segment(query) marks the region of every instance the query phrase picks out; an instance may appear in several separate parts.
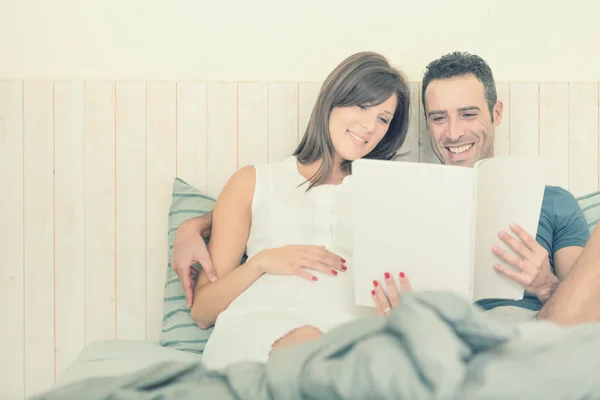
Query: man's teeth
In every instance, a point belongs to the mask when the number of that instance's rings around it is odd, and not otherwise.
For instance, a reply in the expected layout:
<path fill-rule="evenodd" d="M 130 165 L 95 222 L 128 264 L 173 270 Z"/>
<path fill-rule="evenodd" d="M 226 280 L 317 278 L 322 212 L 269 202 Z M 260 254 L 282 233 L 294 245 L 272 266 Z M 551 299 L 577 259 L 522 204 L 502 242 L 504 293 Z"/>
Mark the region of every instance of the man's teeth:
<path fill-rule="evenodd" d="M 365 143 L 367 142 L 363 139 L 359 137 L 353 133 L 349 131 L 347 131 L 347 133 L 359 141 L 363 143 Z"/>
<path fill-rule="evenodd" d="M 472 147 L 472 144 L 468 144 L 470 145 L 466 145 L 459 147 L 451 148 L 453 147 L 448 147 L 448 150 L 453 153 L 458 154 L 462 153 L 466 151 Z"/>

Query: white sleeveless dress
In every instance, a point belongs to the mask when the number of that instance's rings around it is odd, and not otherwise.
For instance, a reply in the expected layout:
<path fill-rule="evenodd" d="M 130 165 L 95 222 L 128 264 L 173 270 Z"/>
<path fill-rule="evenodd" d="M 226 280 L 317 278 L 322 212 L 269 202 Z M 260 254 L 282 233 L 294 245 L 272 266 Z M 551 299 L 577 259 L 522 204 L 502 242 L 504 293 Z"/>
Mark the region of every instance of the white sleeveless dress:
<path fill-rule="evenodd" d="M 335 276 L 324 274 L 314 270 L 308 270 L 319 279 L 315 282 L 294 276 L 264 274 L 239 296 L 217 318 L 213 331 L 204 351 L 203 361 L 208 368 L 219 369 L 236 362 L 249 361 L 267 362 L 272 343 L 295 328 L 305 325 L 312 325 L 325 332 L 343 323 L 363 316 L 374 315 L 374 309 L 354 305 L 352 270 L 352 223 L 350 189 L 351 177 L 345 177 L 343 184 L 317 186 L 306 192 L 307 185 L 298 186 L 306 180 L 298 171 L 296 157 L 292 156 L 280 162 L 256 166 L 256 183 L 252 206 L 252 223 L 247 246 L 248 259 L 262 250 L 297 244 L 325 245 L 327 249 L 345 259 L 348 270 Z"/>

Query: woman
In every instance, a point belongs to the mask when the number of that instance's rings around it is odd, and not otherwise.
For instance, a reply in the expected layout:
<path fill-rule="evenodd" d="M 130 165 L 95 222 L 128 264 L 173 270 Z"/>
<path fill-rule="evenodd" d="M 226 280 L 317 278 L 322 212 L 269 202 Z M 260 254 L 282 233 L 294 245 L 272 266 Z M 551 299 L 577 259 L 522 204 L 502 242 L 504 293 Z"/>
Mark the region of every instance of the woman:
<path fill-rule="evenodd" d="M 380 55 L 365 51 L 346 58 L 326 79 L 319 94 L 304 136 L 293 156 L 279 162 L 242 168 L 233 175 L 220 193 L 214 209 L 209 251 L 219 279 L 211 283 L 203 270 L 197 281 L 191 315 L 201 328 L 215 326 L 204 352 L 203 360 L 208 368 L 220 368 L 239 361 L 266 361 L 273 345 L 287 333 L 301 327 L 320 333 L 372 311 L 354 306 L 352 276 L 345 273 L 352 250 L 351 204 L 348 178 L 352 161 L 360 158 L 393 159 L 406 137 L 409 112 L 409 91 L 404 78 Z M 245 250 L 248 257 L 246 263 L 239 265 Z"/>

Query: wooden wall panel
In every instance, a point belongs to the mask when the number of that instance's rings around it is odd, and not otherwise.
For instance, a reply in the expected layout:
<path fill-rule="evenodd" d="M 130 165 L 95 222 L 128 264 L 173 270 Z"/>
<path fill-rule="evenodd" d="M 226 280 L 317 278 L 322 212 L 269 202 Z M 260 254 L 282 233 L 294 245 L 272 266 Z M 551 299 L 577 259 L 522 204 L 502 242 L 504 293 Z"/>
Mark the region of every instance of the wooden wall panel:
<path fill-rule="evenodd" d="M 116 218 L 115 227 L 116 251 L 116 339 L 145 340 L 146 334 L 146 203 L 146 83 L 121 82 L 116 84 L 115 116 L 116 142 L 115 158 L 116 162 L 116 199 L 115 206 Z"/>
<path fill-rule="evenodd" d="M 537 156 L 539 149 L 539 83 L 516 83 L 510 85 L 510 155 L 521 156 Z"/>
<path fill-rule="evenodd" d="M 569 87 L 568 83 L 542 83 L 540 86 L 540 103 L 539 101 L 540 125 L 539 154 L 544 159 L 548 174 L 548 184 L 560 186 L 565 188 L 569 188 Z"/>
<path fill-rule="evenodd" d="M 208 157 L 207 134 L 207 91 L 206 84 L 201 82 L 182 82 L 177 84 L 177 163 L 176 168 L 177 176 L 200 190 L 207 192 L 208 172 L 207 161 Z"/>
<path fill-rule="evenodd" d="M 85 170 L 84 85 L 79 82 L 61 82 L 55 84 L 54 102 L 55 196 L 54 200 L 55 230 L 55 349 L 55 372 L 57 376 L 64 372 L 85 346 L 86 327 L 85 300 L 85 248 L 86 244 L 85 227 Z"/>
<path fill-rule="evenodd" d="M 581 83 L 570 83 L 569 105 L 570 137 L 570 190 L 577 197 L 598 189 L 599 173 L 598 140 L 599 133 L 598 104 L 598 83 Z"/>
<path fill-rule="evenodd" d="M 298 144 L 306 132 L 307 127 L 322 85 L 322 82 L 301 82 L 298 86 Z"/>
<path fill-rule="evenodd" d="M 154 83 L 147 83 L 146 138 L 146 259 L 146 340 L 158 341 L 162 323 L 163 295 L 168 257 L 168 248 L 165 244 L 165 236 L 168 229 L 168 221 L 167 212 L 171 203 L 171 192 L 164 189 L 171 186 L 176 176 L 176 163 L 177 146 L 176 139 L 177 119 L 176 106 L 177 92 L 175 83 L 168 82 Z M 165 235 L 157 235 L 156 232 L 165 232 Z"/>
<path fill-rule="evenodd" d="M 238 87 L 238 133 L 237 164 L 238 169 L 248 165 L 266 163 L 268 159 L 268 86 L 266 82 L 253 83 L 240 83 Z"/>
<path fill-rule="evenodd" d="M 115 338 L 115 258 L 116 254 L 115 241 L 115 84 L 110 82 L 95 82 L 86 84 L 85 89 L 85 225 L 86 239 L 85 243 L 86 303 L 86 345 L 96 341 Z"/>
<path fill-rule="evenodd" d="M 0 209 L 0 286 L 0 313 L 3 317 L 2 340 L 0 340 L 0 387 L 4 396 L 13 399 L 24 398 L 24 321 L 25 317 L 24 302 L 24 289 L 26 283 L 24 279 L 24 209 L 23 124 L 23 84 L 19 82 L 0 82 L 0 181 L 2 185 L 2 205 Z M 35 309 L 29 312 L 36 313 Z"/>
<path fill-rule="evenodd" d="M 268 162 L 277 162 L 291 155 L 298 143 L 298 83 L 276 83 L 269 83 L 268 102 Z"/>
<path fill-rule="evenodd" d="M 54 220 L 54 90 L 52 82 L 25 82 L 24 87 L 23 103 L 24 107 L 23 155 L 24 159 L 24 266 L 24 282 L 25 352 L 25 395 L 29 396 L 44 389 L 53 383 L 55 378 L 54 351 L 55 343 Z"/>
<path fill-rule="evenodd" d="M 208 124 L 208 140 L 207 147 L 208 151 L 207 164 L 208 181 L 207 194 L 214 197 L 218 195 L 233 173 L 237 170 L 238 147 L 237 142 L 237 83 L 208 83 L 208 112 L 207 116 Z"/>

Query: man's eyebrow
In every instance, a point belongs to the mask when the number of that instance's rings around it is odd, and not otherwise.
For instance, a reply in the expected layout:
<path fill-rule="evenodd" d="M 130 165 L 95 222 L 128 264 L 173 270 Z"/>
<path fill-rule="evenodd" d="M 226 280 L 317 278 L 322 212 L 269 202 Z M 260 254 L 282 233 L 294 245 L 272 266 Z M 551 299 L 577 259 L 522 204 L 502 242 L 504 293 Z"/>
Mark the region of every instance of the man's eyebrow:
<path fill-rule="evenodd" d="M 458 112 L 473 111 L 481 111 L 481 109 L 477 106 L 469 106 L 465 107 L 459 108 L 457 110 Z M 440 116 L 441 115 L 447 115 L 447 111 L 445 110 L 434 110 L 429 113 L 428 112 L 428 117 L 434 116 L 436 115 Z"/>
<path fill-rule="evenodd" d="M 428 117 L 430 117 L 434 115 L 447 115 L 447 111 L 443 110 L 434 110 L 428 113 Z"/>
<path fill-rule="evenodd" d="M 474 110 L 479 111 L 481 111 L 479 107 L 477 106 L 470 106 L 466 107 L 463 107 L 458 109 L 459 112 L 470 111 Z"/>

